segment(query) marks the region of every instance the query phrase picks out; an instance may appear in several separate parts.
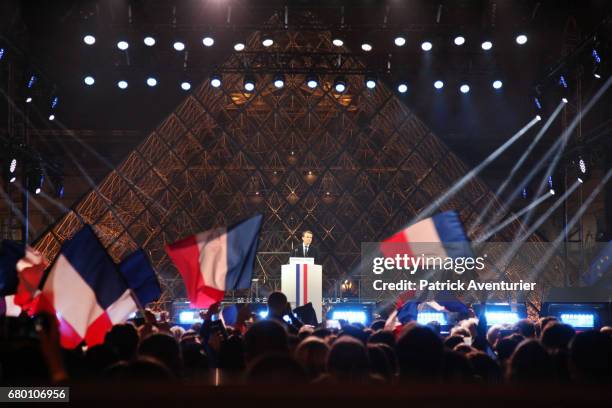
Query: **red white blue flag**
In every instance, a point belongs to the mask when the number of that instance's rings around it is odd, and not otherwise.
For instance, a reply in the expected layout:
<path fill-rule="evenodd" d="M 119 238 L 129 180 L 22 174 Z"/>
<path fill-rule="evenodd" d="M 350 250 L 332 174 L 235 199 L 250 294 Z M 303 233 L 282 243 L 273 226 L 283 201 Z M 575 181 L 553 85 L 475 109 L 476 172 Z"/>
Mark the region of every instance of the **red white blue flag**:
<path fill-rule="evenodd" d="M 224 227 L 208 230 L 181 240 L 166 246 L 166 252 L 176 266 L 183 278 L 189 299 L 192 306 L 205 308 L 223 299 L 226 290 L 246 289 L 250 288 L 262 219 L 262 215 L 257 215 L 229 227 Z"/>

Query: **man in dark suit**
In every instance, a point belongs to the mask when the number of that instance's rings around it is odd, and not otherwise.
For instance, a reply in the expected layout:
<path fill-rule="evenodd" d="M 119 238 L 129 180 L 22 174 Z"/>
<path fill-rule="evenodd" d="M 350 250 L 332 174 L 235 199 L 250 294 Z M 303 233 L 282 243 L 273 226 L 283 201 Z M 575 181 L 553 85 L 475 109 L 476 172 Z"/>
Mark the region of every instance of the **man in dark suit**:
<path fill-rule="evenodd" d="M 312 231 L 307 230 L 302 233 L 302 243 L 294 248 L 291 252 L 291 257 L 309 257 L 313 258 L 316 265 L 318 262 L 318 252 L 316 247 L 312 245 L 313 235 Z"/>

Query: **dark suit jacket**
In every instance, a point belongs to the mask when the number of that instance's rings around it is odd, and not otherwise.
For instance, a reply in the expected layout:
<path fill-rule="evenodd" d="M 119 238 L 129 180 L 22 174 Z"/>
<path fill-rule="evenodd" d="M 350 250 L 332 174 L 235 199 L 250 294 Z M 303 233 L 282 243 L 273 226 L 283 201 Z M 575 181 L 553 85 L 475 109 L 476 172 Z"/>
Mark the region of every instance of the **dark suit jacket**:
<path fill-rule="evenodd" d="M 303 244 L 299 244 L 298 246 L 294 247 L 294 248 L 291 252 L 291 257 L 310 257 L 314 258 L 315 264 L 318 264 L 318 250 L 316 246 L 310 245 L 307 254 L 304 254 L 303 248 Z"/>

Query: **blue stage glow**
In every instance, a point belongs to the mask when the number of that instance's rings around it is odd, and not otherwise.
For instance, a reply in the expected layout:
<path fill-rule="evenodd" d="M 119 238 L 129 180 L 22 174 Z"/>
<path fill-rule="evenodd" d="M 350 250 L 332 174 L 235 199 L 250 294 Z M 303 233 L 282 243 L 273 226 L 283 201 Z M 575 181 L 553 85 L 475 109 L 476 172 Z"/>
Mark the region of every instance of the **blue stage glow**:
<path fill-rule="evenodd" d="M 182 324 L 191 324 L 202 321 L 201 320 L 198 311 L 194 310 L 184 310 L 186 311 L 181 311 L 179 315 L 179 323 Z"/>
<path fill-rule="evenodd" d="M 549 176 L 548 179 L 548 184 L 551 189 L 553 188 L 553 180 L 552 176 Z"/>
<path fill-rule="evenodd" d="M 419 312 L 417 315 L 417 323 L 422 325 L 426 325 L 431 322 L 437 322 L 441 325 L 447 325 L 448 323 L 445 314 L 441 312 Z"/>
<path fill-rule="evenodd" d="M 0 48 L 0 60 L 3 58 L 5 50 L 3 49 L 5 48 Z"/>
<path fill-rule="evenodd" d="M 51 109 L 55 109 L 59 101 L 58 97 L 56 96 L 52 98 L 51 105 Z"/>
<path fill-rule="evenodd" d="M 267 318 L 269 314 L 268 310 L 263 310 L 259 312 L 258 311 L 258 316 L 263 319 L 265 319 Z"/>
<path fill-rule="evenodd" d="M 562 74 L 559 79 L 559 85 L 560 85 L 564 88 L 568 88 L 568 85 L 566 80 L 564 76 Z"/>
<path fill-rule="evenodd" d="M 539 98 L 537 97 L 535 97 L 534 100 L 534 102 L 536 106 L 538 109 L 539 110 L 543 109 L 542 108 L 541 102 Z"/>
<path fill-rule="evenodd" d="M 593 49 L 592 54 L 594 60 L 597 64 L 601 63 L 601 59 L 596 49 Z"/>
<path fill-rule="evenodd" d="M 561 313 L 560 318 L 563 323 L 568 324 L 576 328 L 595 328 L 595 315 L 592 313 Z"/>
<path fill-rule="evenodd" d="M 487 320 L 487 325 L 504 324 L 514 324 L 518 322 L 519 316 L 517 312 L 495 311 L 491 311 L 489 312 L 485 312 L 485 316 Z"/>
<path fill-rule="evenodd" d="M 367 321 L 367 316 L 365 311 L 361 310 L 336 310 L 332 312 L 331 320 L 344 320 L 350 323 L 360 323 L 365 325 Z"/>

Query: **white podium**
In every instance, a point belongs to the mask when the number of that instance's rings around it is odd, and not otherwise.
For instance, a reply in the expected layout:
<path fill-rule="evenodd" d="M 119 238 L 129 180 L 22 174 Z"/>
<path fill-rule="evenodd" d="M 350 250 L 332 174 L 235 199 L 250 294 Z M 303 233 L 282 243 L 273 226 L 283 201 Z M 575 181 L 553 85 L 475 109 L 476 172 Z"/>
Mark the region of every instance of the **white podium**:
<path fill-rule="evenodd" d="M 315 310 L 318 322 L 322 321 L 322 266 L 314 264 L 314 258 L 291 257 L 288 264 L 281 266 L 281 290 L 287 297 L 293 308 L 303 305 L 310 302 Z"/>

